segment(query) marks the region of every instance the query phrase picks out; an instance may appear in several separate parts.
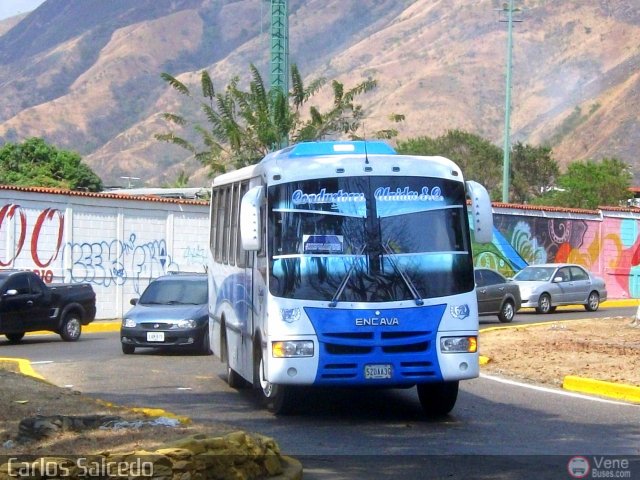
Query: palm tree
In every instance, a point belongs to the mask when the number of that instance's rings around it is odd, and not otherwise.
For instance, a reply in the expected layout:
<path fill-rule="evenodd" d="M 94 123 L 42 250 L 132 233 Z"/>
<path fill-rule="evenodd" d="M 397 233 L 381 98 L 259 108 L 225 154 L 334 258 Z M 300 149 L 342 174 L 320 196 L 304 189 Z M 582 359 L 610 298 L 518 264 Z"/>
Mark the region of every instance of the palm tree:
<path fill-rule="evenodd" d="M 267 154 L 290 140 L 294 142 L 317 140 L 336 135 L 346 136 L 351 139 L 359 138 L 356 134 L 364 117 L 364 110 L 355 102 L 356 96 L 373 90 L 378 85 L 374 79 L 367 79 L 346 92 L 343 84 L 334 80 L 332 86 L 334 99 L 332 106 L 325 114 L 313 105 L 305 116 L 303 111 L 306 104 L 326 83 L 326 79 L 318 78 L 305 85 L 297 67 L 294 63 L 291 67 L 292 89 L 286 95 L 278 89 L 268 91 L 259 72 L 254 65 L 250 65 L 250 81 L 246 92 L 239 87 L 239 77 L 234 77 L 222 93 L 215 91 L 212 81 L 207 71 L 201 71 L 201 91 L 203 99 L 200 106 L 209 124 L 207 129 L 196 123 L 191 124 L 203 142 L 199 150 L 193 143 L 170 132 L 155 135 L 156 139 L 178 145 L 192 152 L 201 163 L 210 168 L 210 175 L 225 171 L 226 165 L 231 164 L 237 168 L 256 163 Z M 191 98 L 190 88 L 167 73 L 162 73 L 161 77 L 180 93 Z M 163 116 L 168 122 L 184 127 L 190 123 L 182 116 L 164 112 Z M 390 138 L 397 133 L 394 129 L 378 132 L 378 137 Z M 397 122 L 403 116 L 395 116 Z"/>

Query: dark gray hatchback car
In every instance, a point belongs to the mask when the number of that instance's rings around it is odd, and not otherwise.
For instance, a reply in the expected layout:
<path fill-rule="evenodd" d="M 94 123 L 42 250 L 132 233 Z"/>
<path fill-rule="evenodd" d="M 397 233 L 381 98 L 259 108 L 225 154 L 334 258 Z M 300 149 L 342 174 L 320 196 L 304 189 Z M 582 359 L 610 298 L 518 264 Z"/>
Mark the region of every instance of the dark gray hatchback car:
<path fill-rule="evenodd" d="M 133 306 L 124 316 L 121 327 L 121 345 L 124 354 L 133 354 L 138 347 L 188 348 L 203 354 L 210 354 L 208 318 L 208 287 L 206 274 L 191 274 L 176 273 L 157 278 L 148 285 L 139 299 L 135 298 L 130 301 Z"/>
<path fill-rule="evenodd" d="M 497 315 L 500 322 L 507 323 L 511 322 L 515 316 L 515 313 L 521 308 L 521 297 L 519 288 L 517 284 L 507 279 L 499 273 L 489 269 L 481 268 L 476 268 L 475 273 L 476 292 L 478 303 L 478 307 L 479 315 Z"/>

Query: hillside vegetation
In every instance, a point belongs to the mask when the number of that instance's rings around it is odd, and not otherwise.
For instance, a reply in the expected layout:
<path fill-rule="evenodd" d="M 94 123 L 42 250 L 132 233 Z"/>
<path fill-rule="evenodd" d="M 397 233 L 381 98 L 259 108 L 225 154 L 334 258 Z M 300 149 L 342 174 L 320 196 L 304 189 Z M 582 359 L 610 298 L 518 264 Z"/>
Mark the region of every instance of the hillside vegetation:
<path fill-rule="evenodd" d="M 197 82 L 199 71 L 207 68 L 220 91 L 235 74 L 246 79 L 252 62 L 268 77 L 269 46 L 269 2 L 257 0 L 146 0 L 105 2 L 101 0 L 48 0 L 29 15 L 0 22 L 0 142 L 40 137 L 60 148 L 77 151 L 107 185 L 122 183 L 121 176 L 138 176 L 150 187 L 175 180 L 184 169 L 192 185 L 206 183 L 205 171 L 183 149 L 156 141 L 152 135 L 167 130 L 161 112 L 198 113 L 160 79 L 160 72 L 167 72 L 188 84 Z M 400 140 L 423 135 L 438 136 L 450 129 L 467 130 L 501 145 L 504 126 L 506 27 L 499 0 L 290 0 L 290 58 L 308 78 L 323 76 L 351 86 L 371 76 L 380 86 L 361 99 L 368 112 L 363 134 L 387 127 L 389 113 L 405 114 L 406 120 L 398 127 Z M 555 158 L 563 165 L 575 160 L 617 157 L 631 165 L 637 180 L 640 176 L 640 126 L 636 117 L 640 107 L 640 13 L 634 0 L 529 0 L 515 4 L 523 9 L 514 30 L 511 138 L 527 143 L 552 145 Z M 330 100 L 329 92 L 316 101 Z"/>

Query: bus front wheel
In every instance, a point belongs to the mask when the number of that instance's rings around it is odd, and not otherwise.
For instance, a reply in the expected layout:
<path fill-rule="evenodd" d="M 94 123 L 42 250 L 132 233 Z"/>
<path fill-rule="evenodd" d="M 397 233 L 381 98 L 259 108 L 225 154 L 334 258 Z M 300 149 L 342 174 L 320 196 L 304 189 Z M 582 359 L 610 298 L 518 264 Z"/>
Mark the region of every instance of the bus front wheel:
<path fill-rule="evenodd" d="M 296 402 L 294 396 L 294 387 L 286 385 L 276 384 L 267 381 L 264 372 L 264 364 L 261 358 L 259 367 L 260 383 L 260 388 L 264 403 L 269 411 L 277 415 L 286 415 L 293 412 Z"/>
<path fill-rule="evenodd" d="M 457 380 L 452 382 L 433 383 L 417 384 L 417 391 L 420 402 L 424 412 L 429 416 L 443 416 L 448 414 L 454 407 L 457 399 L 459 383 Z"/>

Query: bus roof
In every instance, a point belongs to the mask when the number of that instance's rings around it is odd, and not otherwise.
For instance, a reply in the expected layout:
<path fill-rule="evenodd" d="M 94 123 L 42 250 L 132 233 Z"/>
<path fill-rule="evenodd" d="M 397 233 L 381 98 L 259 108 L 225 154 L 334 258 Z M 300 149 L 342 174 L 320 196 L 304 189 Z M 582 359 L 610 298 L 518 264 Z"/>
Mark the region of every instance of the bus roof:
<path fill-rule="evenodd" d="M 320 141 L 316 142 L 305 142 L 294 145 L 288 153 L 289 157 L 315 156 L 332 155 L 357 154 L 378 154 L 393 155 L 397 153 L 392 147 L 385 143 L 380 141 L 341 141 L 325 142 Z"/>
<path fill-rule="evenodd" d="M 366 163 L 363 171 L 380 173 L 385 170 L 389 174 L 398 175 L 402 172 L 417 172 L 421 170 L 415 162 L 429 161 L 428 168 L 431 174 L 446 178 L 457 177 L 458 181 L 462 179 L 459 167 L 444 157 L 434 156 L 428 157 L 400 155 L 389 145 L 382 141 L 319 141 L 315 142 L 302 142 L 268 154 L 257 164 L 245 167 L 217 176 L 213 181 L 213 186 L 223 185 L 252 178 L 262 177 L 266 183 L 286 181 L 317 175 L 329 175 L 337 173 L 348 176 L 354 172 L 363 173 L 362 160 Z M 293 165 L 305 166 L 299 169 Z M 270 176 L 268 181 L 266 175 Z"/>

